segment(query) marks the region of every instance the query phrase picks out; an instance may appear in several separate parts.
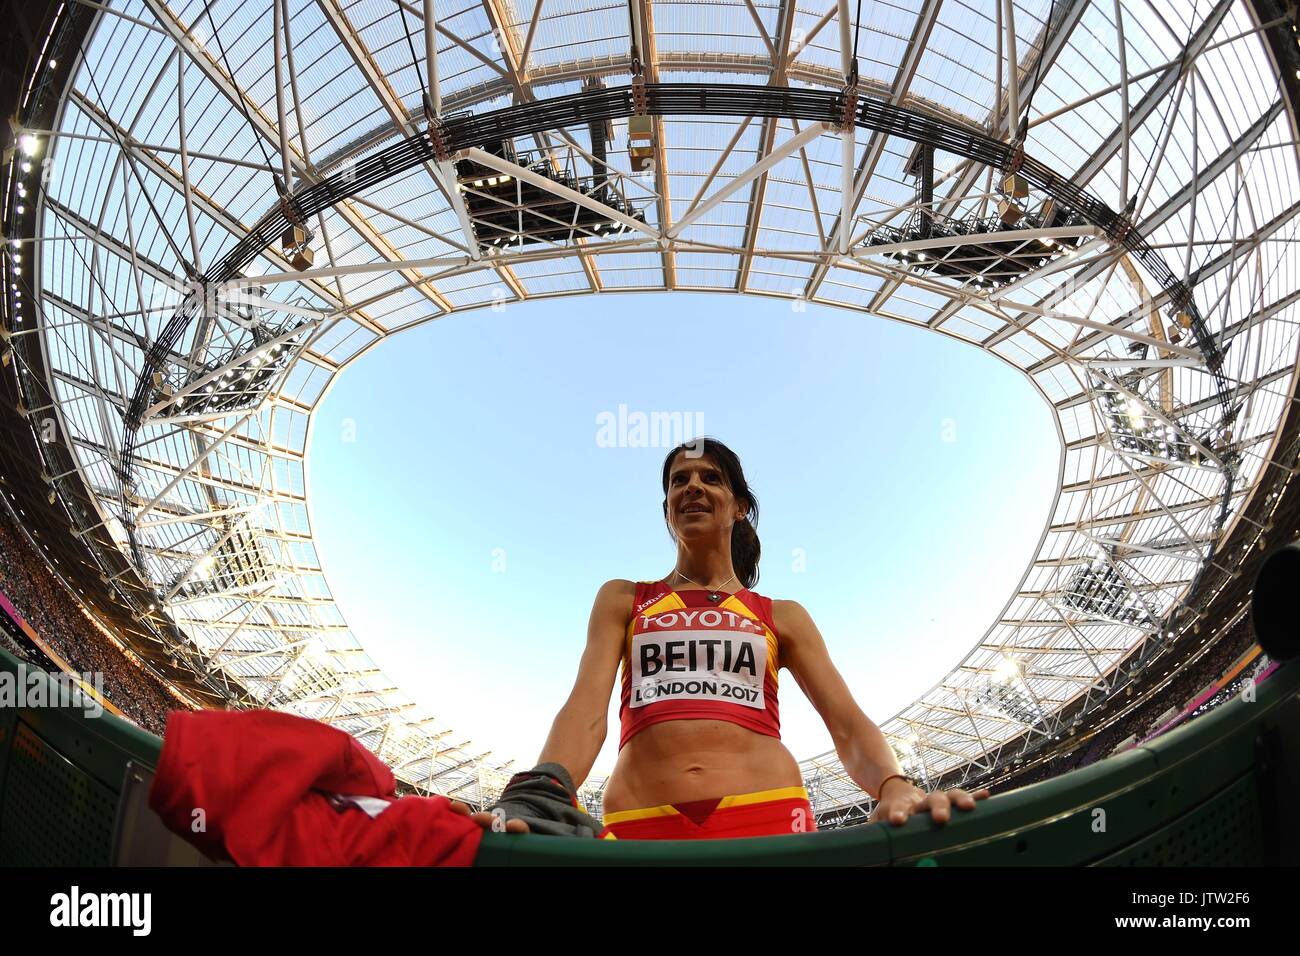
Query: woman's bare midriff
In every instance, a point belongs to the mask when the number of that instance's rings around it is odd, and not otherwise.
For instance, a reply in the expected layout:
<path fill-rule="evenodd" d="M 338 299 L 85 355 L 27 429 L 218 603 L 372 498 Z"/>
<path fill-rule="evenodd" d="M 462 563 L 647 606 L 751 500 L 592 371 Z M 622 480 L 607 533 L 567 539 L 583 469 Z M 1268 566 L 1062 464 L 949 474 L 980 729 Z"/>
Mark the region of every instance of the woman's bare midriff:
<path fill-rule="evenodd" d="M 604 792 L 603 808 L 606 813 L 803 785 L 797 762 L 780 740 L 722 720 L 680 719 L 651 725 L 638 732 L 622 749 Z"/>

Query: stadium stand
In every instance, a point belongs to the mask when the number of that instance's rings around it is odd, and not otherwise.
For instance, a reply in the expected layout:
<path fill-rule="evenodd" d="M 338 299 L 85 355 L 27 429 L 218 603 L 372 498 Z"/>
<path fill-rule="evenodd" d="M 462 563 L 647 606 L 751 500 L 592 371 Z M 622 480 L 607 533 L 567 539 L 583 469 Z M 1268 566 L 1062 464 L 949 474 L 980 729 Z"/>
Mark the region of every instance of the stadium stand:
<path fill-rule="evenodd" d="M 164 733 L 167 711 L 182 706 L 164 687 L 97 628 L 95 623 L 51 572 L 44 559 L 37 555 L 21 531 L 14 524 L 6 509 L 0 508 L 0 591 L 20 617 L 16 622 L 0 601 L 0 617 L 4 617 L 5 649 L 21 658 L 50 669 L 64 669 L 50 657 L 50 651 L 75 673 L 101 675 L 105 696 L 139 727 L 157 735 Z M 24 623 L 33 631 L 33 638 L 24 633 Z"/>
<path fill-rule="evenodd" d="M 1247 619 L 1243 619 L 1191 665 L 1176 672 L 1168 686 L 1158 695 L 1144 700 L 1119 719 L 1097 731 L 1094 735 L 1070 741 L 1070 750 L 1031 770 L 1011 776 L 992 788 L 996 792 L 1040 782 L 1072 770 L 1088 766 L 1112 753 L 1121 742 L 1131 735 L 1140 740 L 1157 725 L 1159 716 L 1167 709 L 1169 700 L 1186 700 L 1199 689 L 1224 674 L 1236 659 L 1258 649 Z M 1194 720 L 1231 698 L 1244 679 L 1239 677 L 1230 688 L 1225 688 L 1190 720 Z"/>

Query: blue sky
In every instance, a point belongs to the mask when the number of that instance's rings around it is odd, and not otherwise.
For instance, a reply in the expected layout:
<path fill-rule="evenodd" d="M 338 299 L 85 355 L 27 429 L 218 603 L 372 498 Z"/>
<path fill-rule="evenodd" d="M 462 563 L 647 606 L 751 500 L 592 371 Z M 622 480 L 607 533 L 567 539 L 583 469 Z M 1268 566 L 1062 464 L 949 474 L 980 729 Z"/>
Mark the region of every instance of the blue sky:
<path fill-rule="evenodd" d="M 978 641 L 1018 584 L 1046 523 L 1059 467 L 1059 442 L 1048 408 L 1024 377 L 985 352 L 940 335 L 848 311 L 733 295 L 645 293 L 573 297 L 452 315 L 396 336 L 346 369 L 318 409 L 309 454 L 313 525 L 326 575 L 345 617 L 378 666 L 457 739 L 531 767 L 575 676 L 595 592 L 607 578 L 656 579 L 672 571 L 676 553 L 662 520 L 659 474 L 668 447 L 601 447 L 600 415 L 674 413 L 735 449 L 759 500 L 760 594 L 799 601 L 809 610 L 863 711 L 879 725 L 939 680 Z M 781 672 L 782 738 L 798 760 L 832 749 L 830 736 L 788 672 Z M 617 758 L 617 695 L 612 695 L 608 736 L 592 775 L 605 776 Z"/>

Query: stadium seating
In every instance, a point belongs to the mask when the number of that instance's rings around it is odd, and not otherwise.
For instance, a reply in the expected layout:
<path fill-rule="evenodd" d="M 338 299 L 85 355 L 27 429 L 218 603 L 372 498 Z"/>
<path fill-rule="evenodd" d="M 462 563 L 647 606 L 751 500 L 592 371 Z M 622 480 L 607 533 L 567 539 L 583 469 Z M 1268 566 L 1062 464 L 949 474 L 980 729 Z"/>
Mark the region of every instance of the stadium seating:
<path fill-rule="evenodd" d="M 592 865 L 696 864 L 705 865 L 1255 865 L 1300 860 L 1300 830 L 1289 802 L 1300 781 L 1300 663 L 1291 662 L 1258 687 L 1256 701 L 1237 698 L 1149 743 L 1055 778 L 987 799 L 969 814 L 958 810 L 944 828 L 919 815 L 900 827 L 869 825 L 791 836 L 691 842 L 565 840 L 533 835 L 485 833 L 477 865 Z M 162 741 L 107 713 L 93 718 L 74 706 L 0 707 L 0 865 L 206 864 L 208 860 L 162 829 L 145 802 L 150 774 L 160 755 Z M 0 674 L 20 680 L 21 662 L 0 650 Z"/>

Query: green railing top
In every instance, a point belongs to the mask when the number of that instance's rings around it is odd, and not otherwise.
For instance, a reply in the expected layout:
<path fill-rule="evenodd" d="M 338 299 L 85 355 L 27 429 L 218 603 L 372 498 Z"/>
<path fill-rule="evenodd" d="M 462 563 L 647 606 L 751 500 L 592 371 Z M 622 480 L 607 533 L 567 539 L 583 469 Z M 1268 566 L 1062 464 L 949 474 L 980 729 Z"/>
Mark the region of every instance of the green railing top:
<path fill-rule="evenodd" d="M 162 739 L 96 705 L 88 708 L 89 701 L 82 699 L 82 706 L 77 706 L 65 696 L 58 707 L 52 705 L 54 687 L 45 671 L 23 662 L 0 648 L 0 672 L 8 672 L 26 684 L 24 695 L 29 701 L 38 684 L 42 689 L 43 705 L 22 707 L 22 720 L 68 758 L 115 791 L 121 786 L 121 755 L 151 767 L 157 765 L 162 750 Z"/>
<path fill-rule="evenodd" d="M 986 865 L 1077 865 L 1103 860 L 1139 843 L 1156 828 L 1190 813 L 1253 771 L 1255 757 L 1252 743 L 1258 725 L 1300 689 L 1300 664 L 1282 667 L 1258 689 L 1255 701 L 1238 697 L 1149 743 L 1057 777 L 981 800 L 973 811 L 953 810 L 949 823 L 937 826 L 928 814 L 914 816 L 903 825 L 871 824 L 813 833 L 725 840 L 681 841 L 582 840 L 485 832 L 476 866 L 601 865 L 913 865 L 971 863 Z M 163 741 L 107 712 L 93 718 L 74 705 L 22 708 L 21 720 L 78 767 L 117 792 L 127 760 L 156 767 Z M 30 681 L 47 679 L 44 674 L 0 650 L 0 669 Z M 1105 827 L 1097 828 L 1099 811 L 1105 816 Z"/>
<path fill-rule="evenodd" d="M 1205 787 L 1221 788 L 1251 772 L 1255 758 L 1252 743 L 1258 724 L 1300 689 L 1300 663 L 1281 668 L 1258 688 L 1254 702 L 1238 697 L 1144 745 L 1116 754 L 1077 770 L 980 801 L 973 811 L 952 810 L 949 822 L 941 827 L 927 814 L 912 816 L 904 825 L 866 824 L 823 832 L 731 840 L 681 841 L 620 841 L 564 840 L 546 836 L 486 833 L 475 864 L 480 866 L 579 865 L 916 865 L 966 863 L 985 865 L 1080 865 L 1103 859 L 1142 839 L 1154 827 L 1181 816 L 1206 799 Z"/>

